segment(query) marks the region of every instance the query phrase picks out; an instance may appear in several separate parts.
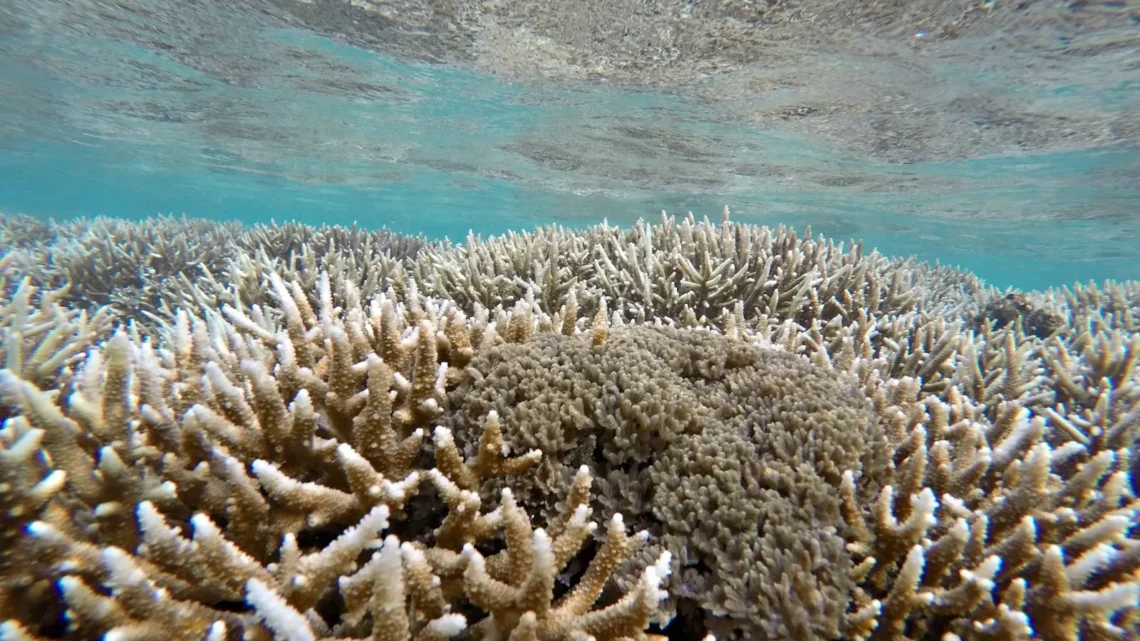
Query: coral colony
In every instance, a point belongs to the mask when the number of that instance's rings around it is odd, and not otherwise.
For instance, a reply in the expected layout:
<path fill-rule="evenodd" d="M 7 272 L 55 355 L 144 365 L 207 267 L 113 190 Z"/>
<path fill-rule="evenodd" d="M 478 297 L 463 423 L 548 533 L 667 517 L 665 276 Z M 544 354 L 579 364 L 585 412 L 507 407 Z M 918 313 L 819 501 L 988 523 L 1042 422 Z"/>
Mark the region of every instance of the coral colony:
<path fill-rule="evenodd" d="M 212 641 L 317 639 L 565 641 L 717 638 L 768 641 L 1108 641 L 1140 638 L 1140 455 L 1140 285 L 1122 282 L 1006 297 L 960 271 L 883 257 L 816 237 L 732 222 L 666 218 L 627 229 L 539 230 L 453 244 L 358 229 L 227 225 L 166 218 L 143 225 L 102 219 L 49 224 L 14 216 L 0 218 L 0 305 L 0 638 Z"/>

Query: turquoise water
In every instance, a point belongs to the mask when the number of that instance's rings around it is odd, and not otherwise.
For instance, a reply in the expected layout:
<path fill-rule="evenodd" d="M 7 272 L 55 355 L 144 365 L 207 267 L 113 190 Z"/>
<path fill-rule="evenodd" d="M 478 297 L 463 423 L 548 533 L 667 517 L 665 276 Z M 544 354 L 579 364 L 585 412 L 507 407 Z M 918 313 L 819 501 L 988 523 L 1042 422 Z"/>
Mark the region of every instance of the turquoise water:
<path fill-rule="evenodd" d="M 137 219 L 164 212 L 248 223 L 294 220 L 314 224 L 351 224 L 462 240 L 470 228 L 484 235 L 554 223 L 578 228 L 603 221 L 622 225 L 666 211 L 718 217 L 727 205 L 737 221 L 805 227 L 841 240 L 858 239 L 891 255 L 909 255 L 971 269 L 996 287 L 1043 288 L 1079 281 L 1140 278 L 1140 149 L 1128 139 L 1037 151 L 900 162 L 853 152 L 826 140 L 749 122 L 724 104 L 702 99 L 700 91 L 636 88 L 618 83 L 529 81 L 366 49 L 308 29 L 259 24 L 211 32 L 196 58 L 103 29 L 86 31 L 46 14 L 33 21 L 17 2 L 0 15 L 0 211 L 46 217 L 106 215 Z M 1089 89 L 1080 80 L 1038 89 L 1034 100 L 1092 100 L 1117 115 L 1140 114 L 1140 71 L 1121 66 L 1116 84 Z M 961 67 L 944 67 L 950 85 Z"/>

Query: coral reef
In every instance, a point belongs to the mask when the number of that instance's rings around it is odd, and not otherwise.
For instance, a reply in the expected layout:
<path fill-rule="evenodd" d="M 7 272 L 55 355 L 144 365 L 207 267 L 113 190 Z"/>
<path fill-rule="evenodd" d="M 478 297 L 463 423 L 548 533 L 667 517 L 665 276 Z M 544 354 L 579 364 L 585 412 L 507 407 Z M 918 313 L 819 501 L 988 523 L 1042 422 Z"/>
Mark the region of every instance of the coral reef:
<path fill-rule="evenodd" d="M 505 488 L 498 509 L 485 513 L 474 490 L 490 477 L 519 475 L 539 461 L 537 451 L 510 458 L 502 454 L 496 416 L 487 416 L 481 456 L 466 464 L 441 426 L 434 429 L 435 466 L 427 467 L 426 434 L 446 393 L 448 361 L 441 361 L 435 321 L 454 316 L 419 317 L 418 306 L 394 308 L 391 300 L 376 301 L 378 313 L 369 317 L 360 306 L 333 307 L 327 277 L 320 280 L 321 307 L 298 303 L 274 274 L 284 326 L 254 321 L 233 310 L 234 324 L 180 314 L 169 336 L 135 343 L 122 331 L 91 351 L 76 369 L 67 394 L 49 394 L 11 370 L 0 370 L 0 400 L 12 415 L 0 433 L 3 462 L 0 585 L 0 618 L 10 619 L 3 635 L 169 639 L 282 638 L 443 639 L 469 628 L 477 638 L 558 639 L 584 633 L 598 639 L 641 638 L 654 615 L 670 565 L 667 553 L 638 571 L 641 578 L 625 597 L 594 609 L 611 573 L 645 542 L 647 533 L 628 535 L 620 513 L 609 516 L 603 543 L 571 589 L 555 596 L 555 581 L 592 536 L 589 469 L 581 470 L 560 514 L 538 529 Z M 455 323 L 446 328 L 452 344 L 469 341 L 470 327 Z"/>
<path fill-rule="evenodd" d="M 200 279 L 170 280 L 163 262 L 148 263 L 127 223 L 75 223 L 128 264 L 158 264 L 147 315 L 75 296 L 95 273 L 75 272 L 79 282 L 40 261 L 72 241 L 20 222 L 26 236 L 2 258 L 4 370 L 0 375 L 0 638 L 639 638 L 662 632 L 673 638 L 985 641 L 1131 639 L 1140 636 L 1140 296 L 1135 282 L 1077 286 L 1007 298 L 966 273 L 890 259 L 809 235 L 719 222 L 664 218 L 630 228 L 554 229 L 386 250 L 386 240 L 343 230 L 262 227 Z M 1042 332 L 1008 306 L 1050 319 Z"/>
<path fill-rule="evenodd" d="M 501 418 L 504 438 L 518 448 L 543 452 L 543 461 L 523 478 L 508 480 L 520 502 L 553 517 L 578 465 L 588 465 L 600 479 L 596 503 L 603 514 L 622 512 L 628 521 L 659 535 L 655 538 L 679 563 L 675 593 L 716 618 L 718 631 L 738 627 L 762 629 L 766 638 L 826 639 L 838 636 L 852 589 L 851 566 L 841 534 L 839 487 L 845 471 L 874 486 L 887 467 L 885 432 L 855 381 L 781 350 L 762 348 L 709 331 L 643 326 L 609 328 L 604 344 L 555 333 L 492 348 L 473 359 L 468 369 L 479 373 L 462 382 L 449 397 L 450 423 L 457 438 L 473 444 L 481 428 L 480 417 L 495 411 Z"/>
<path fill-rule="evenodd" d="M 44 291 L 30 284 L 30 278 L 19 274 L 11 268 L 9 255 L 0 258 L 0 291 L 12 292 L 0 305 L 0 360 L 6 369 L 43 388 L 55 388 L 64 369 L 82 357 L 88 347 L 108 334 L 113 324 L 112 315 L 107 307 L 91 311 L 70 308 L 63 303 L 68 291 L 67 287 L 58 290 Z M 0 416 L 4 416 L 4 410 L 0 407 Z"/>
<path fill-rule="evenodd" d="M 1060 314 L 1033 307 L 1028 295 L 1017 292 L 1008 294 L 1004 297 L 990 301 L 982 312 L 974 320 L 974 327 L 978 328 L 992 320 L 994 328 L 1000 329 L 1014 323 L 1021 323 L 1025 333 L 1044 339 L 1062 329 L 1066 322 Z"/>
<path fill-rule="evenodd" d="M 218 307 L 226 291 L 238 283 L 259 287 L 261 262 L 291 275 L 306 274 L 300 281 L 311 291 L 315 291 L 315 275 L 322 269 L 334 274 L 347 273 L 369 296 L 387 287 L 392 266 L 413 256 L 428 242 L 421 237 L 404 236 L 386 230 L 368 231 L 353 227 L 312 227 L 291 223 L 253 226 L 247 229 L 236 223 L 161 216 L 142 224 L 110 218 L 45 223 L 26 216 L 0 215 L 0 246 L 16 248 L 7 255 L 12 267 L 34 280 L 32 284 L 45 289 L 67 289 L 61 300 L 81 309 L 108 306 L 124 317 L 148 324 L 154 317 L 171 318 L 178 308 L 211 309 Z"/>

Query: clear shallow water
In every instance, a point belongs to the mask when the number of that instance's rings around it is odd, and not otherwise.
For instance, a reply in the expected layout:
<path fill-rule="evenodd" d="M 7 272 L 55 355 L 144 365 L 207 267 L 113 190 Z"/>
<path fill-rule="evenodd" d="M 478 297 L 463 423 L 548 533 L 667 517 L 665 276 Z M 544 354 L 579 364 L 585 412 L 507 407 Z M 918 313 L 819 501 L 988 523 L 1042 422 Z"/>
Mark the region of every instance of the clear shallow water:
<path fill-rule="evenodd" d="M 733 74 L 688 83 L 683 90 L 564 78 L 522 79 L 469 64 L 351 44 L 352 37 L 283 20 L 278 4 L 236 3 L 224 13 L 191 6 L 109 5 L 4 0 L 0 10 L 0 211 L 50 217 L 109 215 L 136 218 L 170 212 L 223 220 L 359 224 L 452 239 L 556 223 L 576 227 L 598 223 L 625 224 L 666 211 L 717 217 L 725 204 L 739 221 L 805 226 L 837 239 L 856 238 L 885 252 L 961 265 L 999 287 L 1044 288 L 1088 279 L 1140 279 L 1140 147 L 1120 131 L 1140 109 L 1140 70 L 1116 62 L 1096 84 L 1090 74 L 1008 84 L 1010 70 L 979 68 L 973 80 L 964 75 L 969 60 L 932 64 L 943 91 L 960 91 L 960 97 L 934 104 L 950 109 L 972 91 L 1007 83 L 1003 104 L 1026 105 L 1026 113 L 973 115 L 979 133 L 998 128 L 1018 149 L 947 151 L 960 135 L 948 125 L 912 131 L 907 120 L 879 114 L 880 154 L 839 118 L 806 128 L 751 118 L 777 89 L 732 94 Z M 1063 109 L 1095 102 L 1114 135 L 1081 143 L 1048 145 L 1048 133 L 1064 138 L 1068 129 Z M 1052 104 L 1054 120 L 1043 126 L 1024 115 Z M 934 111 L 935 122 L 958 122 L 966 112 Z M 785 121 L 821 107 L 804 101 Z M 838 51 L 831 59 L 839 66 L 851 59 Z"/>

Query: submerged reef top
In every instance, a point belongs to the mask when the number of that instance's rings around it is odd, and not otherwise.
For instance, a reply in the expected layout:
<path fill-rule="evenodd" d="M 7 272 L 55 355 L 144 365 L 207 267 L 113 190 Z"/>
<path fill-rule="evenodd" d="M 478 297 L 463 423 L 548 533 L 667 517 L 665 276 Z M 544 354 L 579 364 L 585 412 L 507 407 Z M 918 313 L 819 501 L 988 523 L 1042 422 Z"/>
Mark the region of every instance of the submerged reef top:
<path fill-rule="evenodd" d="M 166 218 L 143 225 L 106 219 L 45 224 L 18 217 L 0 217 L 0 509 L 0 639 L 651 639 L 897 641 L 1133 639 L 1140 635 L 1140 455 L 1140 283 L 1109 283 L 1027 294 L 997 292 L 965 272 L 895 259 L 805 234 L 733 223 L 726 214 L 719 223 L 687 218 L 574 231 L 554 227 L 455 244 L 356 229 L 226 225 Z"/>

